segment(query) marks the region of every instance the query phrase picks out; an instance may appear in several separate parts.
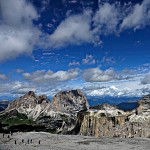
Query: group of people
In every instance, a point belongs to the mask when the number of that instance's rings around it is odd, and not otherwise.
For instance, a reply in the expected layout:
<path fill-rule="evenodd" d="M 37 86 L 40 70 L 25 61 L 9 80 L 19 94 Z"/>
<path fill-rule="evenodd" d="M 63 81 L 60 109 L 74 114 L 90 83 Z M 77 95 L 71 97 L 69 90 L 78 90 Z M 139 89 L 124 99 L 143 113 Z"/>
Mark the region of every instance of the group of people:
<path fill-rule="evenodd" d="M 10 134 L 7 135 L 6 133 L 8 139 L 9 137 L 10 139 L 10 135 L 13 136 L 13 133 L 11 131 Z M 27 142 L 28 144 L 32 143 L 32 139 L 28 139 Z M 17 144 L 17 140 L 15 139 L 14 143 L 15 141 L 15 144 Z M 41 144 L 41 140 L 40 141 L 39 139 L 38 144 Z M 23 138 L 22 141 L 23 144 L 25 142 Z M 3 137 L 4 139 L 5 135 L 3 132 Z"/>

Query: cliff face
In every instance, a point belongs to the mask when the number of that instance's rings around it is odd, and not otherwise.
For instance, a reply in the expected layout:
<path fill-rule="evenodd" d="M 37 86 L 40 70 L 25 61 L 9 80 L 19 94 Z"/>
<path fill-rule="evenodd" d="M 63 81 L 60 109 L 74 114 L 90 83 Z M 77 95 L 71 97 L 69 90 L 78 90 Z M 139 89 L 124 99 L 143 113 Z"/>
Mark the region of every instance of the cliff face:
<path fill-rule="evenodd" d="M 60 132 L 64 134 L 71 132 L 76 125 L 77 117 L 77 113 L 82 110 L 87 111 L 85 110 L 89 109 L 89 105 L 86 99 L 86 98 L 82 92 L 78 90 L 70 90 L 72 91 L 68 91 L 60 92 L 54 96 L 50 107 L 37 118 L 37 122 L 41 124 L 46 126 L 46 127 L 56 131 L 56 133 L 58 133 Z"/>
<path fill-rule="evenodd" d="M 98 137 L 106 136 L 113 137 L 150 137 L 150 95 L 148 95 L 139 100 L 139 107 L 136 109 L 130 112 L 125 112 L 107 104 L 100 107 L 99 106 L 100 110 L 89 110 L 83 114 L 83 120 L 81 124 L 80 133 L 82 135 L 90 135 Z"/>
<path fill-rule="evenodd" d="M 37 96 L 34 92 L 30 91 L 23 96 L 11 102 L 7 108 L 6 108 L 5 112 L 8 112 L 15 109 L 16 110 L 20 113 L 23 114 L 27 115 L 27 117 L 34 120 L 38 125 L 43 126 L 44 126 L 46 130 L 51 131 L 57 133 L 62 132 L 60 133 L 65 133 L 69 132 L 75 127 L 77 118 L 77 113 L 82 110 L 86 110 L 89 109 L 89 105 L 85 97 L 81 91 L 77 90 L 70 90 L 72 91 L 68 91 L 60 92 L 53 97 L 52 103 L 45 95 L 39 96 Z"/>
<path fill-rule="evenodd" d="M 52 104 L 56 110 L 62 112 L 75 114 L 81 110 L 85 110 L 89 109 L 89 105 L 86 99 L 86 98 L 83 93 L 79 90 L 72 90 L 70 91 L 60 92 L 54 96 L 52 103 Z"/>

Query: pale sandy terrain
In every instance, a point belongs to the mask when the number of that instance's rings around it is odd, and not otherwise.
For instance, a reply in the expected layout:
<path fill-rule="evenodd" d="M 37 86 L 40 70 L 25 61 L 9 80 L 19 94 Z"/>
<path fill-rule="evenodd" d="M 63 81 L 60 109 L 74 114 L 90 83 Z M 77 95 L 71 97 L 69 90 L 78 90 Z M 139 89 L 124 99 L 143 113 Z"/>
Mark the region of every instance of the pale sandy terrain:
<path fill-rule="evenodd" d="M 106 138 L 108 137 L 101 138 L 97 138 L 85 136 L 73 135 L 59 135 L 41 132 L 29 132 L 25 133 L 19 132 L 21 133 L 14 133 L 11 137 L 11 134 L 9 139 L 7 134 L 6 136 L 6 133 L 3 139 L 3 134 L 0 134 L 0 150 L 149 150 L 150 148 L 150 139 L 142 138 L 134 138 L 130 139 L 128 138 L 124 139 L 118 138 Z M 32 138 L 32 144 L 30 140 L 29 144 L 28 145 L 28 139 L 31 140 Z M 24 139 L 24 143 L 22 143 L 22 139 Z M 15 145 L 15 141 L 16 139 L 16 143 Z M 39 145 L 39 141 L 40 139 L 40 143 Z"/>

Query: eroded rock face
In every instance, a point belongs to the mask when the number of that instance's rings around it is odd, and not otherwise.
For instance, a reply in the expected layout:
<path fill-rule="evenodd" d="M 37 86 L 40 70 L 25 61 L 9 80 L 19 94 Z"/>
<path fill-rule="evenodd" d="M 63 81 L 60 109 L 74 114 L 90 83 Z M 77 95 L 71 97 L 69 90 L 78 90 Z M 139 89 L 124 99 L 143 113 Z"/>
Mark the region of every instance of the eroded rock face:
<path fill-rule="evenodd" d="M 50 107 L 37 118 L 38 123 L 43 124 L 48 128 L 50 128 L 58 133 L 60 133 L 60 132 L 64 134 L 71 132 L 76 125 L 77 119 L 77 113 L 82 110 L 87 111 L 85 110 L 89 109 L 89 105 L 83 93 L 79 90 L 72 90 L 70 91 L 66 91 L 60 92 L 54 96 Z"/>
<path fill-rule="evenodd" d="M 23 96 L 15 100 L 11 103 L 9 105 L 5 111 L 9 111 L 15 109 L 20 113 L 25 114 L 30 118 L 37 122 L 38 125 L 45 126 L 46 130 L 49 130 L 56 133 L 65 133 L 69 132 L 75 127 L 77 119 L 77 113 L 82 110 L 86 110 L 89 109 L 89 105 L 85 97 L 81 91 L 77 90 L 70 90 L 72 91 L 68 91 L 60 92 L 54 96 L 54 97 L 51 104 L 50 100 L 44 95 L 40 96 L 37 96 L 34 92 L 30 91 Z"/>
<path fill-rule="evenodd" d="M 105 105 L 99 106 L 99 110 L 91 109 L 86 112 L 83 113 L 83 119 L 81 124 L 80 133 L 82 135 L 90 135 L 98 137 L 106 136 L 115 137 L 150 137 L 150 95 L 148 95 L 139 100 L 139 106 L 138 108 L 134 110 L 129 112 L 125 112 L 114 107 L 109 105 Z"/>
<path fill-rule="evenodd" d="M 108 104 L 104 104 L 99 106 L 93 107 L 89 109 L 89 105 L 85 97 L 81 91 L 77 90 L 68 91 L 60 92 L 54 96 L 54 97 L 51 103 L 48 98 L 44 95 L 38 96 L 33 92 L 31 91 L 9 104 L 6 110 L 6 112 L 14 110 L 27 115 L 28 118 L 33 118 L 39 126 L 43 126 L 46 130 L 46 131 L 50 131 L 56 133 L 61 133 L 65 134 L 69 133 L 74 134 L 89 135 L 99 137 L 105 136 L 114 137 L 150 137 L 150 94 L 144 97 L 138 101 L 139 107 L 131 111 L 124 111 L 119 109 L 115 106 L 112 106 Z"/>
<path fill-rule="evenodd" d="M 86 98 L 83 93 L 79 90 L 70 90 L 72 91 L 68 91 L 60 92 L 54 96 L 52 103 L 56 109 L 56 111 L 58 111 L 62 112 L 75 114 L 80 111 L 82 110 L 86 110 L 89 109 L 89 105 L 86 99 Z"/>
<path fill-rule="evenodd" d="M 47 97 L 43 95 L 41 96 L 37 96 L 34 92 L 30 91 L 29 92 L 17 99 L 11 102 L 8 106 L 5 111 L 9 111 L 13 109 L 15 109 L 20 113 L 26 114 L 28 117 L 33 119 L 36 120 L 36 119 L 45 109 L 47 107 L 50 105 L 50 101 Z"/>

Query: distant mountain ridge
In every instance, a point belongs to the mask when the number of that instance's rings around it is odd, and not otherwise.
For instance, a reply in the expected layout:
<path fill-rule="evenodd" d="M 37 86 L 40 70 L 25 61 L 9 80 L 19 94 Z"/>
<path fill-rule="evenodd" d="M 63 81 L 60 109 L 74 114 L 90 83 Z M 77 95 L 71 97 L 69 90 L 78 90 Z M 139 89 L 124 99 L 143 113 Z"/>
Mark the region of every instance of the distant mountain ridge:
<path fill-rule="evenodd" d="M 7 100 L 1 100 L 0 103 L 0 111 L 4 111 L 7 107 L 9 103 L 9 101 Z"/>

